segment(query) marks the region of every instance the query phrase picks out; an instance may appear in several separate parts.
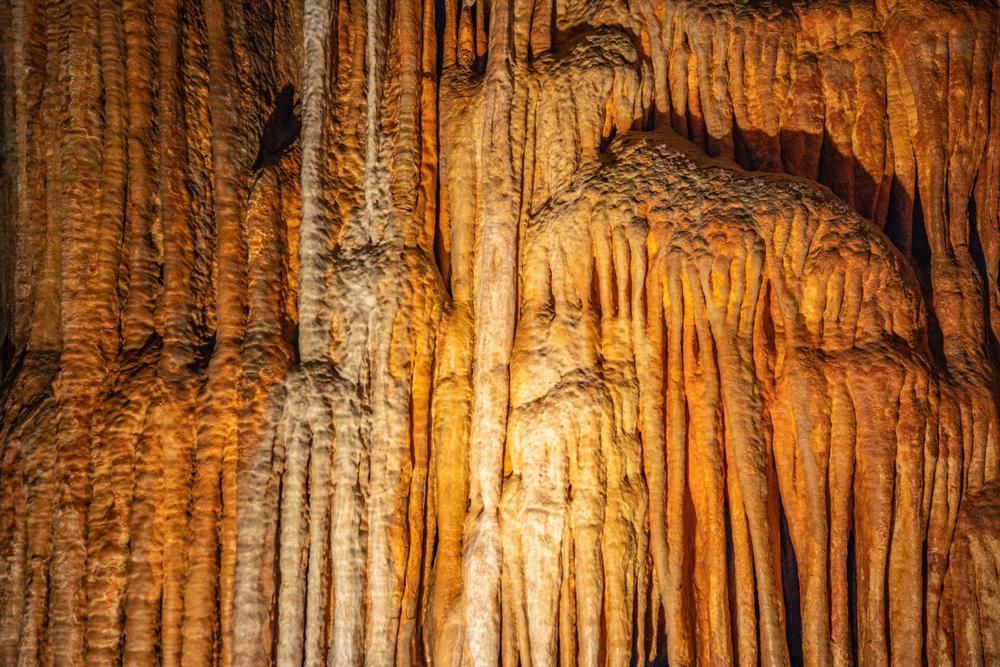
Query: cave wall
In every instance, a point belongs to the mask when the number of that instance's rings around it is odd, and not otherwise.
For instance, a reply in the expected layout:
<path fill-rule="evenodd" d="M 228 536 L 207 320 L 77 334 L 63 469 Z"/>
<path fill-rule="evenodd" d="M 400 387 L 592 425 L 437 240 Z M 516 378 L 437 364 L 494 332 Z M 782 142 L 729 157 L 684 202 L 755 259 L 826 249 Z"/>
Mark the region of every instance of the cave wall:
<path fill-rule="evenodd" d="M 518 665 L 993 664 L 1000 659 L 998 343 L 1000 320 L 1000 10 L 994 2 L 811 0 L 807 2 L 305 0 L 9 0 L 0 5 L 0 343 L 0 664 L 363 664 Z M 301 100 L 301 138 L 263 169 L 253 170 L 280 88 L 290 82 Z"/>

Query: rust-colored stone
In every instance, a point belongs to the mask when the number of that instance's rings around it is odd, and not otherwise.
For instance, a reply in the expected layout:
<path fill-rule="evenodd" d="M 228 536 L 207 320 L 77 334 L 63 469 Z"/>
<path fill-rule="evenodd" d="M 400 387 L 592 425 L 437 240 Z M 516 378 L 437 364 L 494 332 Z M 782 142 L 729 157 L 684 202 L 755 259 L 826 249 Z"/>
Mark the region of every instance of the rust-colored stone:
<path fill-rule="evenodd" d="M 1000 9 L 993 0 L 588 1 L 275 0 L 9 0 L 0 14 L 0 665 L 632 665 L 990 665 L 1000 659 Z"/>

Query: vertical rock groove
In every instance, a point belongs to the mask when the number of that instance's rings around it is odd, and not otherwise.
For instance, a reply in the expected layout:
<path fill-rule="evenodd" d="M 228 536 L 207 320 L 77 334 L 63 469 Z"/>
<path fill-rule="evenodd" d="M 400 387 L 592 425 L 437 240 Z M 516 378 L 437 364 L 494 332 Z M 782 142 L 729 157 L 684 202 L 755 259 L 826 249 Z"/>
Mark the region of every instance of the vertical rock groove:
<path fill-rule="evenodd" d="M 478 0 L 6 0 L 0 17 L 0 665 L 631 665 L 988 665 L 1000 660 L 1000 365 L 1000 9 L 994 0 L 594 1 Z"/>

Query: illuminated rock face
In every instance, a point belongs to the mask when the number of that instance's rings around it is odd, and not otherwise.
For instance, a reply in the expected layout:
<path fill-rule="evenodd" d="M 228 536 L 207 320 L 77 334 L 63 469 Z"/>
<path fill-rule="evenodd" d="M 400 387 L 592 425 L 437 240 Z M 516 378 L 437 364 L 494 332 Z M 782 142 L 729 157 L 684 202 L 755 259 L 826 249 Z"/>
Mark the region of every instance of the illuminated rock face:
<path fill-rule="evenodd" d="M 0 335 L 0 665 L 151 664 L 178 665 L 624 665 L 656 660 L 674 665 L 869 664 L 990 665 L 1000 660 L 1000 355 L 1000 10 L 991 2 L 900 0 L 541 2 L 126 0 L 17 0 L 1 4 Z M 291 82 L 302 104 L 290 110 L 277 92 Z"/>

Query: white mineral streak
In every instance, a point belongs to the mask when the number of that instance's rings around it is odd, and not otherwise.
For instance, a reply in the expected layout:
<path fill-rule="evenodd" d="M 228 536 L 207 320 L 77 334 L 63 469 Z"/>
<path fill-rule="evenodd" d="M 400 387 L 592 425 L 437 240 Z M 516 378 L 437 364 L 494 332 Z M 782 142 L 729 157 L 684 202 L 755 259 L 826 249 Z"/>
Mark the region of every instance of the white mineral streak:
<path fill-rule="evenodd" d="M 514 65 L 511 40 L 513 7 L 510 0 L 500 0 L 492 5 L 487 65 L 482 94 L 483 114 L 477 193 L 481 206 L 475 220 L 473 287 L 474 337 L 469 452 L 469 494 L 463 555 L 465 650 L 470 663 L 477 667 L 496 665 L 500 656 L 501 529 L 499 511 L 509 395 L 509 368 L 516 308 L 517 234 L 520 203 L 516 197 L 511 133 L 514 108 L 512 70 Z"/>
<path fill-rule="evenodd" d="M 331 313 L 328 307 L 331 218 L 330 204 L 327 200 L 325 168 L 329 139 L 325 119 L 330 112 L 331 83 L 328 63 L 336 47 L 333 29 L 333 2 L 322 1 L 305 3 L 303 30 L 302 109 L 302 215 L 300 245 L 301 285 L 298 307 L 300 372 L 289 379 L 289 395 L 283 420 L 286 425 L 286 464 L 282 502 L 280 574 L 277 659 L 283 664 L 321 665 L 326 663 L 326 625 L 323 620 L 330 605 L 328 537 L 330 516 L 330 476 L 332 432 L 329 401 L 322 394 L 331 387 L 328 357 L 331 340 Z"/>

